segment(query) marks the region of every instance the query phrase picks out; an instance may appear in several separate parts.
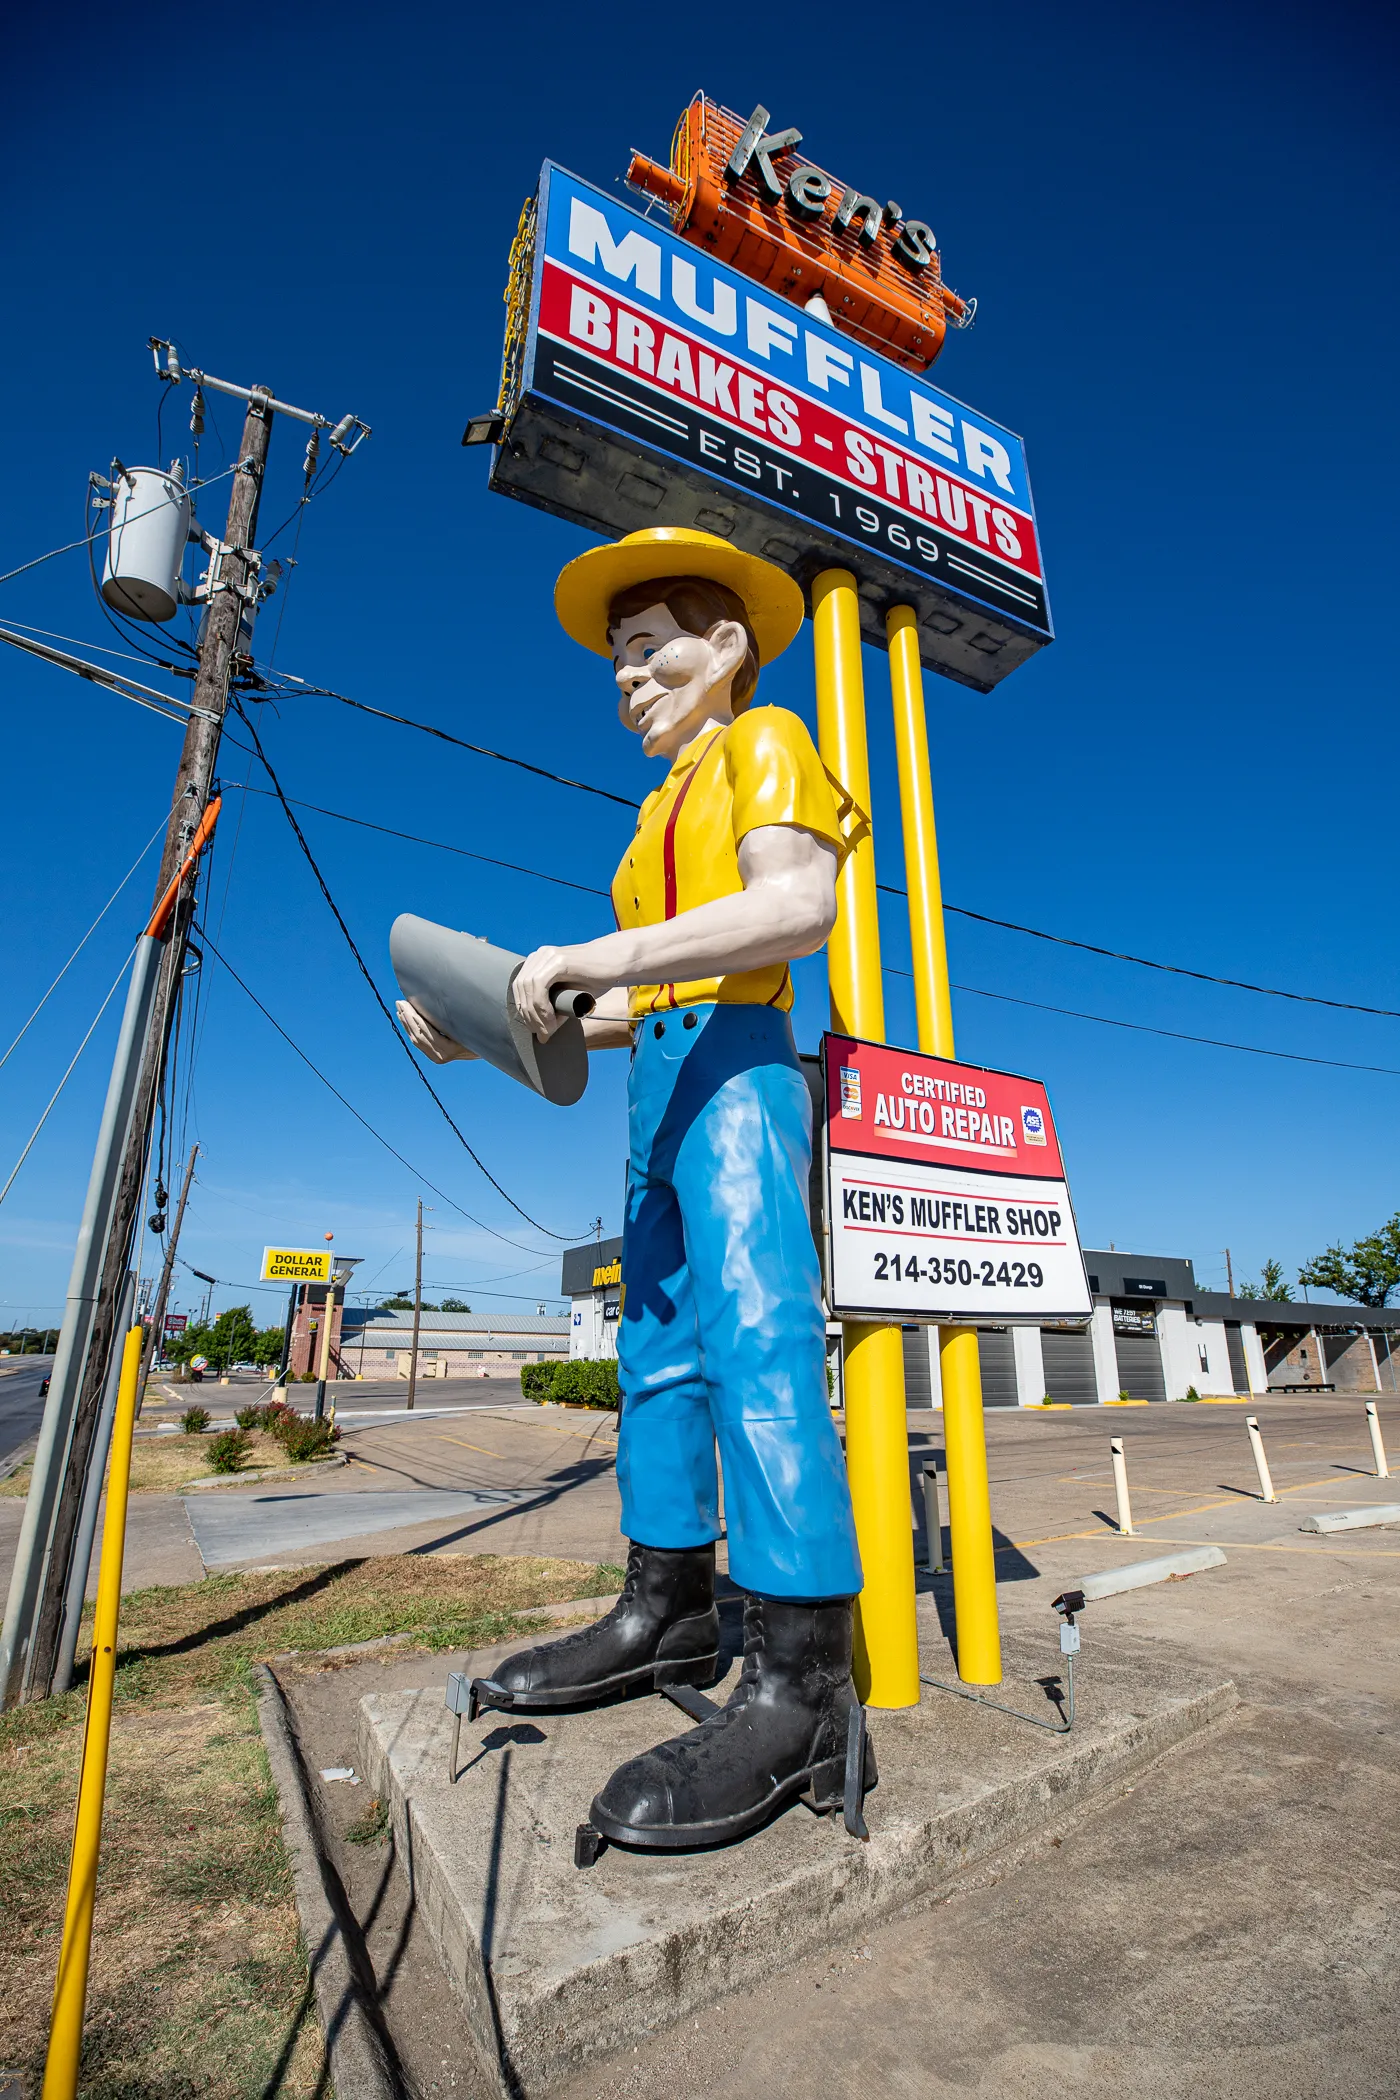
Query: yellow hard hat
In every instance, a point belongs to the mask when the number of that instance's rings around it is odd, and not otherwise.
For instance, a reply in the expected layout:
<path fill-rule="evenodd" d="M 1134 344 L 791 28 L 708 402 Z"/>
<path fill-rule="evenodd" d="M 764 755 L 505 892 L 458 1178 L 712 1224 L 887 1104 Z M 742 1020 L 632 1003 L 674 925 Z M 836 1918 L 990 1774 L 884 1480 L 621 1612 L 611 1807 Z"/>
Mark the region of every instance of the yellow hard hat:
<path fill-rule="evenodd" d="M 681 576 L 698 576 L 729 587 L 742 599 L 763 665 L 771 663 L 794 640 L 804 617 L 803 595 L 797 583 L 780 568 L 709 533 L 688 527 L 645 528 L 578 556 L 561 572 L 555 588 L 555 611 L 566 632 L 585 647 L 605 657 L 612 654 L 607 625 L 609 608 L 618 595 L 635 584 Z"/>

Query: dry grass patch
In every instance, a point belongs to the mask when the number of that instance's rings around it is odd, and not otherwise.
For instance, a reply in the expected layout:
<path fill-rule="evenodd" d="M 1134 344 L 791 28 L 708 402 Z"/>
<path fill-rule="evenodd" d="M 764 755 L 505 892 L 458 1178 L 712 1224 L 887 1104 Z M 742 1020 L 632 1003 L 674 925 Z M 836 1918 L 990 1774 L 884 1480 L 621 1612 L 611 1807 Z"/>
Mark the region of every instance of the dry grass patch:
<path fill-rule="evenodd" d="M 138 1435 L 133 1445 L 131 1492 L 177 1493 L 195 1481 L 213 1477 L 207 1450 L 216 1432 L 211 1430 L 195 1434 Z M 249 1432 L 250 1451 L 241 1474 L 225 1475 L 230 1485 L 262 1468 L 285 1470 L 290 1464 L 286 1453 L 276 1439 L 263 1432 Z M 28 1461 L 0 1485 L 0 1497 L 27 1496 L 31 1469 Z M 314 1461 L 296 1470 L 311 1473 L 318 1470 Z"/>
<path fill-rule="evenodd" d="M 507 1613 L 617 1588 L 622 1570 L 563 1560 L 472 1556 L 366 1560 L 268 1574 L 211 1576 L 195 1584 L 134 1592 L 125 1598 L 81 2094 L 85 2100 L 257 2100 L 317 2094 L 323 2057 L 272 1787 L 258 1729 L 251 1665 L 291 1650 L 314 1651 L 393 1633 L 406 1633 L 426 1647 L 477 1646 L 523 1627 Z M 0 2060 L 41 2073 L 66 1879 L 85 1695 L 77 1692 L 0 1717 Z"/>

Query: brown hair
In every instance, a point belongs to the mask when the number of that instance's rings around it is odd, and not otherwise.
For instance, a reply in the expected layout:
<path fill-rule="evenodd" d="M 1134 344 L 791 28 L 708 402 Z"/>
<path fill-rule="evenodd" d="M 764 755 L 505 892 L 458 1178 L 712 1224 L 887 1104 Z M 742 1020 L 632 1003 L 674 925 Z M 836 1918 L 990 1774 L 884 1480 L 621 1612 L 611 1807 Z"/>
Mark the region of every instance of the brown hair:
<path fill-rule="evenodd" d="M 683 631 L 703 638 L 716 623 L 727 620 L 739 623 L 746 637 L 747 652 L 731 684 L 731 704 L 736 715 L 747 707 L 757 686 L 760 661 L 758 647 L 742 599 L 732 590 L 717 582 L 694 576 L 682 576 L 635 584 L 618 593 L 609 606 L 608 630 L 611 635 L 623 619 L 636 616 L 654 605 L 663 604 Z"/>

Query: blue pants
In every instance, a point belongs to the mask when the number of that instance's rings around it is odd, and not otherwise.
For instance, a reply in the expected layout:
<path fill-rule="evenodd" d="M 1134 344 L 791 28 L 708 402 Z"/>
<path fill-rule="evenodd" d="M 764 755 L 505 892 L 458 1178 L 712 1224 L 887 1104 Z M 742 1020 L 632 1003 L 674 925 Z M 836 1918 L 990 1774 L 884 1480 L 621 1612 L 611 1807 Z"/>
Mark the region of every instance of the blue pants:
<path fill-rule="evenodd" d="M 630 1164 L 622 1266 L 625 1291 L 618 1346 L 623 1408 L 617 1453 L 625 1535 L 636 1542 L 670 1549 L 704 1544 L 719 1536 L 716 1439 L 723 1471 L 731 1576 L 743 1588 L 776 1598 L 825 1598 L 858 1594 L 862 1578 L 842 1453 L 829 1408 L 819 1270 L 806 1207 L 812 1110 L 786 1015 L 766 1007 L 710 1004 L 647 1018 L 639 1027 L 629 1085 Z"/>

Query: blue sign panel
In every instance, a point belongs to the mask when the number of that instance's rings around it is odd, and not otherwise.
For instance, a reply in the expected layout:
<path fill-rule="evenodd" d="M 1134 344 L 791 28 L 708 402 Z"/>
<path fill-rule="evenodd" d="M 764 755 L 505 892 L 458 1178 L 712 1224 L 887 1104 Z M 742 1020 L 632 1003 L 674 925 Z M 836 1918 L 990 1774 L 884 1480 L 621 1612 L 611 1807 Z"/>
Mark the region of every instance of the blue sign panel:
<path fill-rule="evenodd" d="M 1053 636 L 1023 446 L 1015 434 L 813 316 L 777 298 L 607 195 L 546 164 L 538 200 L 527 315 L 506 354 L 515 389 L 493 465 L 492 486 L 612 535 L 650 524 L 690 524 L 719 533 L 787 567 L 806 587 L 821 568 L 844 565 L 857 573 L 867 638 L 884 645 L 884 609 L 897 602 L 915 607 L 925 662 L 984 691 Z"/>

